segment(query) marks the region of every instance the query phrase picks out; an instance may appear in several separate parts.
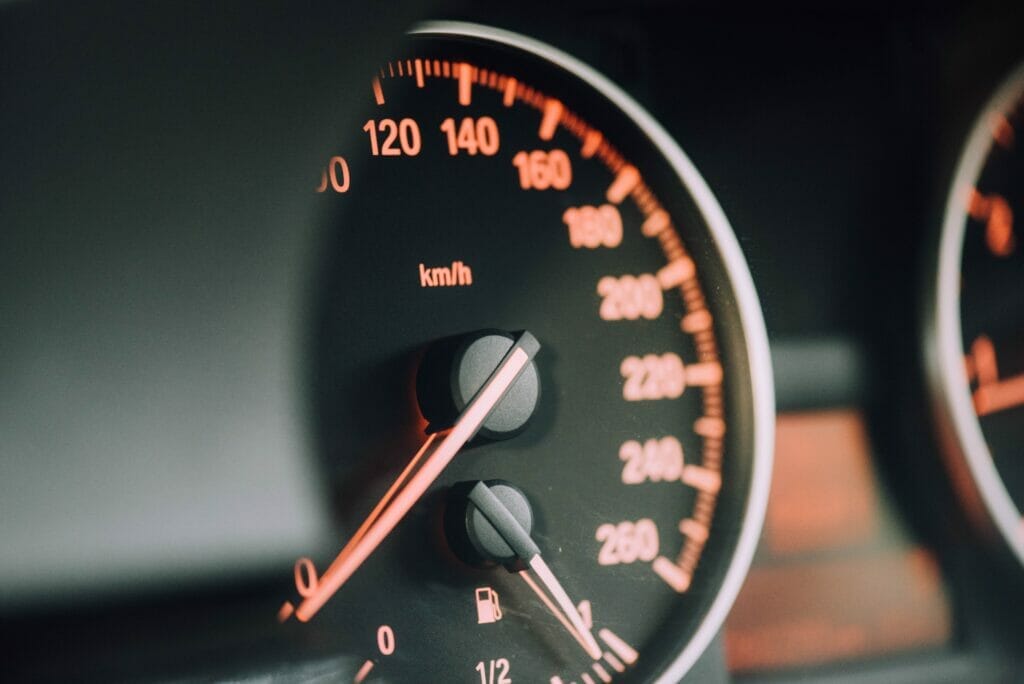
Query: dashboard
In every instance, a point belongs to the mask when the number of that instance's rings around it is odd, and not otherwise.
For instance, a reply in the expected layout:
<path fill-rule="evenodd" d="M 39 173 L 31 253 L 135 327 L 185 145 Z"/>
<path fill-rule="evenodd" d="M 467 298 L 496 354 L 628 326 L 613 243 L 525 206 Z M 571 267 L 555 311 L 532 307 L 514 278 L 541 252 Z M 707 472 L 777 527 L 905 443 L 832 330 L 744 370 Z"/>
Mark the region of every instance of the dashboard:
<path fill-rule="evenodd" d="M 1024 427 L 1024 248 L 1014 216 L 1023 214 L 1024 10 L 1010 2 L 725 5 L 669 2 L 471 3 L 74 3 L 0 2 L 0 626 L 4 681 L 219 682 L 817 682 L 822 683 L 1024 681 Z"/>

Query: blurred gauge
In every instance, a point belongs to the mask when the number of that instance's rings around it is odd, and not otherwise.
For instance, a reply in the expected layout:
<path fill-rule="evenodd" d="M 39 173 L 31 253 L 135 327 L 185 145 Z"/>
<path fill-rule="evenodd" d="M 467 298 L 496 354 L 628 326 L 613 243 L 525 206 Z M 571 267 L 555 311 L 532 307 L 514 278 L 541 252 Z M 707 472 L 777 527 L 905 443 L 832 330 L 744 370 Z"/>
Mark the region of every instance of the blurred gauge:
<path fill-rule="evenodd" d="M 956 483 L 971 513 L 976 513 L 990 530 L 994 527 L 1020 560 L 1024 562 L 1024 325 L 1024 236 L 1015 220 L 1024 210 L 1024 65 L 999 88 L 979 116 L 963 150 L 947 202 L 929 308 L 932 324 L 925 333 L 934 399 Z"/>

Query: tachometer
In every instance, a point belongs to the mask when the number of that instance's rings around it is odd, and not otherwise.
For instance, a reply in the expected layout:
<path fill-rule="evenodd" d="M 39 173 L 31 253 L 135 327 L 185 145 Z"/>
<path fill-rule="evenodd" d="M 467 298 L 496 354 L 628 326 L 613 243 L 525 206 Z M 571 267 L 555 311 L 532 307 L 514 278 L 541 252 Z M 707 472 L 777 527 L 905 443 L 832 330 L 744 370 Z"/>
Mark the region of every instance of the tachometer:
<path fill-rule="evenodd" d="M 1020 458 L 1024 431 L 1024 240 L 1017 220 L 1024 211 L 1024 158 L 1020 137 L 1024 127 L 1024 65 L 1005 82 L 978 117 L 961 157 L 947 203 L 929 309 L 933 322 L 926 331 L 926 345 L 932 365 L 931 377 L 941 426 L 946 429 L 946 441 L 956 480 L 970 508 L 988 528 L 997 531 L 1024 564 L 1024 459 Z"/>
<path fill-rule="evenodd" d="M 326 156 L 317 189 L 337 220 L 324 257 L 311 371 L 318 438 L 332 473 L 345 544 L 327 556 L 303 558 L 294 566 L 296 594 L 281 606 L 282 628 L 317 631 L 334 649 L 360 655 L 354 681 L 586 682 L 677 680 L 690 668 L 720 626 L 744 576 L 759 534 L 770 476 L 773 400 L 765 332 L 755 292 L 730 225 L 696 169 L 663 130 L 624 93 L 585 65 L 545 44 L 475 24 L 426 25 L 411 35 L 405 52 L 383 63 L 366 88 L 368 116 L 348 147 Z"/>

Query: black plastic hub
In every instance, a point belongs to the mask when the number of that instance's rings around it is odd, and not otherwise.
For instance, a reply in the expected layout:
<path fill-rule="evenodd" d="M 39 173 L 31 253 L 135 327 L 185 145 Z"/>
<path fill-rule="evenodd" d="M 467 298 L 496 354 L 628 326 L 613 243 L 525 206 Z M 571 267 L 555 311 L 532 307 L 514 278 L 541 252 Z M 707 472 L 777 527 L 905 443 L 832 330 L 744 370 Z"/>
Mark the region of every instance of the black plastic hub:
<path fill-rule="evenodd" d="M 450 427 L 461 412 L 494 371 L 511 348 L 516 338 L 512 333 L 498 330 L 482 330 L 443 339 L 430 345 L 418 369 L 416 391 L 420 410 L 429 423 L 428 432 L 434 432 Z M 540 381 L 536 365 L 532 360 L 485 421 L 476 436 L 491 440 L 507 439 L 521 432 L 536 409 L 540 394 Z"/>
<path fill-rule="evenodd" d="M 504 564 L 511 572 L 523 568 L 522 556 L 536 553 L 535 546 L 528 536 L 532 530 L 534 519 L 533 510 L 524 492 L 510 483 L 502 480 L 490 480 L 485 482 L 473 481 L 459 483 L 452 488 L 445 514 L 445 531 L 451 548 L 461 560 L 476 567 L 491 567 Z M 474 488 L 486 487 L 497 501 L 496 505 L 504 515 L 511 515 L 526 536 L 521 539 L 501 533 L 492 521 L 494 510 L 483 511 L 473 500 Z M 524 547 L 534 550 L 524 553 Z"/>

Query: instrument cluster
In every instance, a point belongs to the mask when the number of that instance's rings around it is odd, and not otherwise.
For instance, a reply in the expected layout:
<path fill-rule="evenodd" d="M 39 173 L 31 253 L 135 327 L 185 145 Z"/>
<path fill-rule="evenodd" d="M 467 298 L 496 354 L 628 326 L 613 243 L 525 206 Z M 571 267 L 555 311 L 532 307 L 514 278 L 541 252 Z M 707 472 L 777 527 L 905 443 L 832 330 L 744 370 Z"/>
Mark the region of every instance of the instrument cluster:
<path fill-rule="evenodd" d="M 0 3 L 0 563 L 0 629 L 6 681 L 283 681 L 607 684 L 614 682 L 996 682 L 1021 680 L 1024 585 L 1024 52 L 1024 12 L 1012 3 L 954 2 L 931 8 L 876 3 L 822 9 L 781 2 L 753 9 L 651 1 L 484 7 L 466 2 L 265 4 L 22 2 Z"/>

